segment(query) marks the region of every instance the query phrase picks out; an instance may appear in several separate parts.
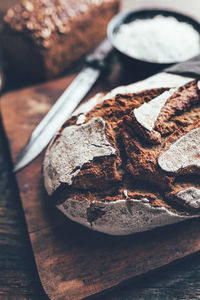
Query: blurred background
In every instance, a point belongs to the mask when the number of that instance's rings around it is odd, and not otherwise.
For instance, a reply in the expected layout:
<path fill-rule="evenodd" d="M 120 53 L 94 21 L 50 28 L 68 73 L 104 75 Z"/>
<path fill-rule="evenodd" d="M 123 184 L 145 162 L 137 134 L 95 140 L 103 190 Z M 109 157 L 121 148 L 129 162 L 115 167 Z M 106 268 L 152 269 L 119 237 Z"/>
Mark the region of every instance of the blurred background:
<path fill-rule="evenodd" d="M 1 196 L 0 199 L 2 210 L 2 216 L 0 230 L 0 246 L 2 251 L 0 254 L 0 299 L 46 299 L 39 280 L 29 240 L 21 207 L 18 202 L 14 203 L 17 188 L 11 173 L 10 159 L 7 152 L 7 148 L 3 148 L 1 144 L 0 153 L 0 192 Z M 141 280 L 131 282 L 124 287 L 113 291 L 102 297 L 95 299 L 130 300 L 156 299 L 160 300 L 167 299 L 173 300 L 174 299 L 180 300 L 185 299 L 191 300 L 200 299 L 200 255 L 196 254 L 179 262 L 172 266 L 165 268 L 164 271 L 157 271 Z M 175 9 L 180 12 L 185 13 L 200 21 L 200 0 L 122 0 L 122 9 L 132 9 L 153 8 L 157 7 Z M 3 13 L 11 6 L 21 1 L 18 0 L 0 0 L 0 28 Z M 3 218 L 6 214 L 10 216 L 10 224 L 4 223 Z M 6 143 L 1 129 L 0 136 L 0 140 Z M 11 231 L 9 238 L 3 233 Z M 7 245 L 4 252 L 2 245 Z"/>
<path fill-rule="evenodd" d="M 200 1 L 198 0 L 122 0 L 122 8 L 127 8 L 125 9 L 132 8 L 141 8 L 141 6 L 150 7 L 160 6 L 161 7 L 172 7 L 176 8 L 180 11 L 184 11 L 190 14 L 194 15 L 198 18 L 200 18 Z M 17 3 L 21 1 L 19 0 L 1 0 L 0 3 L 0 8 L 1 12 L 5 11 L 7 9 L 12 5 Z"/>
<path fill-rule="evenodd" d="M 198 0 L 121 0 L 122 4 L 122 9 L 129 9 L 146 7 L 149 8 L 159 6 L 157 7 L 168 8 L 174 8 L 176 9 L 180 12 L 184 12 L 200 20 L 200 1 Z M 14 4 L 18 3 L 21 1 L 19 0 L 1 0 L 0 3 L 0 16 L 2 16 L 5 11 Z"/>
<path fill-rule="evenodd" d="M 172 9 L 185 14 L 192 17 L 200 22 L 200 0 L 121 0 L 121 4 L 122 10 L 138 9 L 149 8 L 159 8 Z M 8 66 L 7 60 L 0 60 L 0 68 L 3 66 L 6 77 L 6 90 L 18 88 L 26 85 L 30 83 L 23 79 L 22 81 L 19 77 L 20 73 L 13 73 L 13 68 Z M 20 0 L 8 0 L 6 1 L 0 1 L 0 40 L 1 38 L 1 29 L 2 17 L 6 10 L 11 7 L 11 6 L 20 2 Z M 122 84 L 127 84 L 131 82 L 129 79 L 125 82 L 122 81 Z M 131 81 L 135 81 L 143 78 L 134 78 L 136 79 Z M 0 52 L 1 50 L 1 42 L 0 44 Z M 80 66 L 80 62 L 78 65 Z"/>

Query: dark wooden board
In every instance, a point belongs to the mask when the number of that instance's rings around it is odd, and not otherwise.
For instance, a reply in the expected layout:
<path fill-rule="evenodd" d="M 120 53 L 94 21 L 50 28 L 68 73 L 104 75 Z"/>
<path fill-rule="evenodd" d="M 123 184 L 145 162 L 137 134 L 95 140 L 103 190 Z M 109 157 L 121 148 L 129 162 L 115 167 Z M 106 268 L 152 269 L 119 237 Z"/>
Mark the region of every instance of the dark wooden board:
<path fill-rule="evenodd" d="M 0 299 L 45 299 L 39 285 L 37 275 L 34 264 L 32 260 L 32 254 L 29 245 L 22 213 L 18 198 L 19 198 L 14 180 L 10 171 L 11 167 L 9 163 L 9 155 L 7 155 L 7 149 L 5 141 L 2 137 L 2 129 L 0 139 L 1 140 L 0 149 L 0 215 L 1 222 L 0 227 Z M 133 281 L 127 286 L 110 293 L 105 299 L 150 299 L 197 299 L 200 295 L 199 275 L 200 273 L 199 255 L 197 255 L 171 267 L 166 270 L 157 272 L 138 282 Z M 142 8 L 142 6 L 150 6 L 157 5 L 164 7 L 171 6 L 178 9 L 199 19 L 200 0 L 185 1 L 179 0 L 170 1 L 162 0 L 147 0 L 123 0 L 124 6 L 131 8 Z M 0 1 L 0 12 L 14 2 L 18 2 L 18 0 L 9 0 L 5 1 Z M 47 281 L 42 274 L 43 263 L 39 268 L 41 277 L 43 282 Z M 194 224 L 189 225 L 192 231 L 196 224 L 198 229 L 198 224 L 195 220 Z M 14 130 L 16 128 L 11 124 Z M 8 88 L 11 87 L 9 82 Z M 4 97 L 6 102 L 7 96 Z M 7 111 L 10 109 L 8 105 Z M 174 227 L 170 227 L 172 231 Z M 192 240 L 188 239 L 188 243 Z M 102 297 L 97 298 L 102 300 Z M 4 106 L 8 104 L 3 103 Z"/>
<path fill-rule="evenodd" d="M 200 250 L 200 219 L 189 221 L 157 230 L 127 237 L 113 237 L 94 232 L 70 221 L 54 208 L 44 190 L 41 169 L 43 154 L 17 175 L 18 184 L 32 246 L 40 278 L 45 291 L 51 299 L 78 299 L 98 293 L 117 285 L 130 278 L 145 274 L 150 271 L 164 266 L 173 261 Z M 72 76 L 48 83 L 4 95 L 1 100 L 1 108 L 4 126 L 9 140 L 12 157 L 14 162 L 19 152 L 23 147 L 33 129 L 67 85 L 74 78 Z M 95 93 L 98 89 L 102 89 L 102 85 L 98 84 L 92 93 Z M 106 85 L 109 89 L 109 80 Z"/>

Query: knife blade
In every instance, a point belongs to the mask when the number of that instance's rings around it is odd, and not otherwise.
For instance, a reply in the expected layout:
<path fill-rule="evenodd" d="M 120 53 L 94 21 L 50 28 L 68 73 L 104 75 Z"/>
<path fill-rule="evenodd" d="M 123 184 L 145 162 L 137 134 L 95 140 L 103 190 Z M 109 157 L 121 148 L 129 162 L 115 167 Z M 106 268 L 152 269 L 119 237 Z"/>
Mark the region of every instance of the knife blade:
<path fill-rule="evenodd" d="M 43 151 L 60 128 L 63 124 L 70 116 L 75 109 L 81 101 L 87 94 L 98 78 L 106 65 L 106 60 L 109 55 L 112 51 L 112 47 L 109 41 L 106 39 L 98 46 L 94 52 L 86 57 L 86 65 L 73 81 L 54 104 L 47 114 L 42 120 L 32 133 L 26 145 L 17 158 L 13 171 L 17 172 L 29 164 L 33 160 Z"/>

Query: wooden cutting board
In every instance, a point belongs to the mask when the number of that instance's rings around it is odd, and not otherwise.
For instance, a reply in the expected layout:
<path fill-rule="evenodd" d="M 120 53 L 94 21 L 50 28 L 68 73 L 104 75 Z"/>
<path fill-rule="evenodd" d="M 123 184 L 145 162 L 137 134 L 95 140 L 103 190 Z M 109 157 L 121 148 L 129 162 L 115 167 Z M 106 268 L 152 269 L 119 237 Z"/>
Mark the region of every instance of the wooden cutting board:
<path fill-rule="evenodd" d="M 67 219 L 53 205 L 50 198 L 45 193 L 41 171 L 43 152 L 38 158 L 16 176 L 22 201 L 29 234 L 40 278 L 45 291 L 50 299 L 79 299 L 96 294 L 115 286 L 131 278 L 145 274 L 152 270 L 159 268 L 185 256 L 200 250 L 200 218 L 190 221 L 144 233 L 125 237 L 113 237 L 92 231 Z M 5 129 L 9 143 L 13 162 L 26 142 L 31 132 L 49 109 L 53 103 L 71 81 L 74 75 L 65 78 L 6 94 L 1 98 L 1 110 Z M 91 95 L 105 87 L 110 88 L 117 84 L 111 77 L 100 82 L 93 90 Z"/>

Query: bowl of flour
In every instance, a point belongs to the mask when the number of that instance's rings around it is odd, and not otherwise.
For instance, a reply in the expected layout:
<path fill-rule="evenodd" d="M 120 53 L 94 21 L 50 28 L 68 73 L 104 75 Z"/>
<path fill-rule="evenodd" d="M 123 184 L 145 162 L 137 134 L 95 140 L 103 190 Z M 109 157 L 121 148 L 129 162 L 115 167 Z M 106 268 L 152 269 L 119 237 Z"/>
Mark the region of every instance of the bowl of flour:
<path fill-rule="evenodd" d="M 195 56 L 200 54 L 200 24 L 193 19 L 185 15 L 176 12 L 164 10 L 139 10 L 141 11 L 123 12 L 114 17 L 111 21 L 108 27 L 108 38 L 122 59 L 130 65 L 133 62 L 138 69 L 140 64 L 148 66 L 150 68 L 158 69 L 187 60 Z"/>

